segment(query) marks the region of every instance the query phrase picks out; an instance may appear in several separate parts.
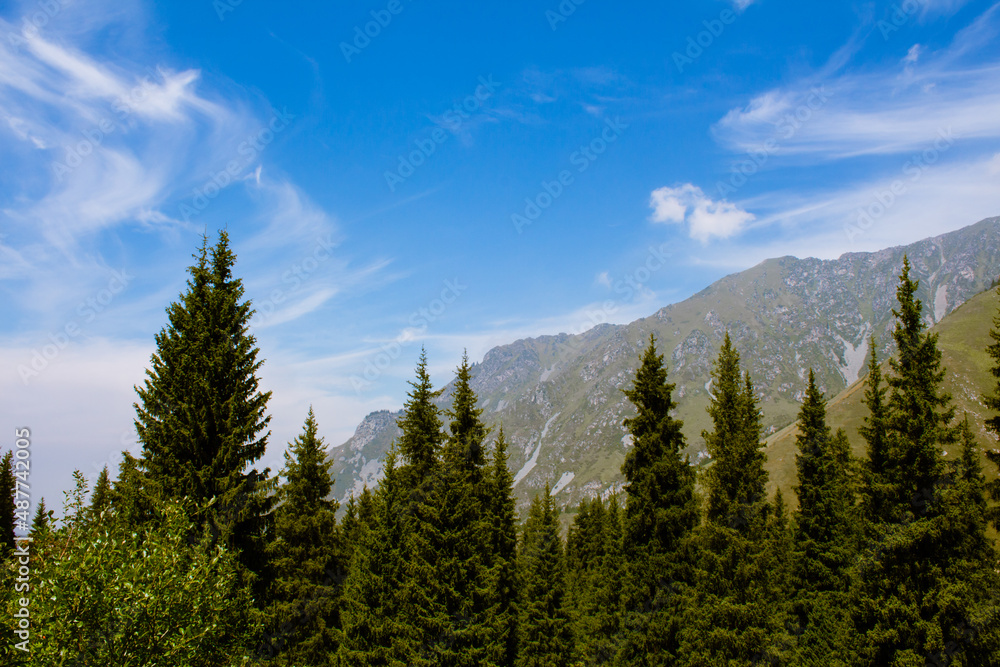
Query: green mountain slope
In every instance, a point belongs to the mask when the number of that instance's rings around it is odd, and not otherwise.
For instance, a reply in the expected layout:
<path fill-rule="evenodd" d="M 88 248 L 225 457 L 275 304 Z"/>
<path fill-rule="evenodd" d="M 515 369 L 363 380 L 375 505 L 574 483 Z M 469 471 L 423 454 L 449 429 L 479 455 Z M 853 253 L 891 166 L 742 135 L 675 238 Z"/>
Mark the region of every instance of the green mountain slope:
<path fill-rule="evenodd" d="M 942 352 L 943 364 L 947 371 L 943 387 L 952 395 L 958 419 L 966 412 L 980 445 L 985 470 L 990 478 L 995 477 L 996 467 L 986 462 L 984 449 L 997 447 L 996 439 L 983 428 L 983 420 L 991 416 L 982 401 L 983 393 L 992 392 L 994 384 L 989 370 L 992 364 L 984 348 L 991 343 L 989 332 L 1000 303 L 996 290 L 991 289 L 974 297 L 954 311 L 932 329 L 939 334 L 939 347 Z M 857 432 L 868 412 L 862 402 L 864 391 L 864 379 L 861 379 L 828 401 L 827 422 L 834 428 L 843 427 L 848 435 L 856 455 L 863 457 L 865 442 Z M 770 437 L 767 442 L 768 466 L 771 490 L 780 486 L 787 499 L 794 503 L 795 496 L 791 491 L 796 482 L 795 458 L 797 451 L 795 437 L 798 432 L 796 425 L 792 424 Z M 883 363 L 883 373 L 888 372 L 887 364 Z M 950 457 L 958 452 L 944 452 Z"/>
<path fill-rule="evenodd" d="M 630 445 L 621 423 L 630 411 L 621 389 L 629 384 L 650 332 L 657 336 L 659 350 L 666 354 L 671 381 L 677 383 L 678 416 L 683 419 L 692 462 L 704 462 L 702 430 L 708 427 L 707 407 L 711 365 L 727 329 L 760 391 L 766 427 L 772 434 L 794 421 L 804 389 L 807 368 L 814 367 L 820 388 L 832 397 L 857 380 L 867 361 L 869 337 L 874 336 L 881 357 L 888 355 L 896 283 L 904 254 L 909 255 L 929 325 L 939 322 L 961 304 L 986 289 L 1000 272 L 1000 218 L 992 218 L 945 235 L 873 253 L 848 253 L 835 260 L 777 258 L 724 278 L 686 300 L 626 325 L 600 325 L 582 334 L 550 336 L 522 340 L 490 350 L 472 370 L 472 386 L 480 398 L 487 424 L 503 423 L 517 483 L 514 489 L 523 505 L 548 482 L 561 504 L 575 504 L 583 497 L 609 493 L 621 487 L 620 466 Z M 381 411 L 368 416 L 351 439 L 330 451 L 336 496 L 341 499 L 380 478 L 380 462 L 397 432 L 394 422 L 399 413 Z"/>

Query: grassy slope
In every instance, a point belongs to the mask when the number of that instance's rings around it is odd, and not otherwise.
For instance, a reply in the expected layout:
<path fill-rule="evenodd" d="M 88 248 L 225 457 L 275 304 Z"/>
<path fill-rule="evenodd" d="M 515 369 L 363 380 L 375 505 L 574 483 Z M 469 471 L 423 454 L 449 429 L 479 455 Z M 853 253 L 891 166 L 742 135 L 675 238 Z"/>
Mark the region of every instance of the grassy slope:
<path fill-rule="evenodd" d="M 947 373 L 944 382 L 945 389 L 952 394 L 958 419 L 967 412 L 981 448 L 997 448 L 997 440 L 984 430 L 983 421 L 990 415 L 982 401 L 982 395 L 993 390 L 993 381 L 989 371 L 992 362 L 984 350 L 990 342 L 989 333 L 993 318 L 1000 306 L 1000 299 L 994 290 L 989 290 L 966 302 L 932 329 L 939 335 L 939 347 Z M 767 441 L 768 467 L 771 493 L 779 485 L 787 501 L 795 503 L 793 487 L 796 483 L 796 470 L 795 463 L 797 426 L 793 424 L 772 435 Z M 855 454 L 860 457 L 865 455 L 865 442 L 857 431 L 868 411 L 862 403 L 865 381 L 859 380 L 829 401 L 827 419 L 832 428 L 843 427 L 847 433 Z M 984 468 L 989 479 L 996 477 L 998 470 L 983 457 Z M 883 373 L 889 372 L 883 362 Z M 957 452 L 948 452 L 949 458 Z"/>

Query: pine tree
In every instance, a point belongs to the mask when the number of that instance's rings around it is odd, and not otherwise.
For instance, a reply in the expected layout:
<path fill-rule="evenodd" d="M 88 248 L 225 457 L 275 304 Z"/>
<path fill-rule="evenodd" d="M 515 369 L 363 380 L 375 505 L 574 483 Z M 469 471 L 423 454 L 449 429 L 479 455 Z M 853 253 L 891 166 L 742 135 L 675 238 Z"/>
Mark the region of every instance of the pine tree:
<path fill-rule="evenodd" d="M 490 578 L 495 606 L 490 614 L 496 634 L 495 647 L 488 659 L 499 667 L 512 667 L 516 658 L 517 644 L 518 601 L 520 596 L 517 564 L 517 513 L 513 490 L 513 477 L 509 469 L 506 438 L 501 425 L 494 446 L 491 465 L 488 474 L 489 495 L 487 508 L 488 524 L 491 528 L 489 552 L 492 556 Z"/>
<path fill-rule="evenodd" d="M 481 420 L 482 409 L 476 407 L 477 398 L 470 386 L 471 377 L 467 357 L 463 356 L 456 378 L 447 440 L 444 445 L 435 500 L 441 541 L 435 553 L 436 589 L 440 594 L 438 611 L 445 626 L 430 641 L 428 649 L 436 664 L 444 667 L 482 664 L 488 655 L 499 655 L 501 651 L 491 623 L 491 612 L 498 603 L 490 584 L 489 573 L 492 564 L 489 555 L 491 531 L 488 521 L 488 492 L 484 441 L 488 430 Z M 432 559 L 420 555 L 429 566 Z"/>
<path fill-rule="evenodd" d="M 280 652 L 281 664 L 318 667 L 330 665 L 340 643 L 339 601 L 341 580 L 344 575 L 340 529 L 336 521 L 337 501 L 328 499 L 332 483 L 325 457 L 325 448 L 311 407 L 302 432 L 288 447 L 281 476 L 284 480 L 277 493 L 278 505 L 274 513 L 275 539 L 269 546 L 274 575 L 270 596 L 272 602 L 268 610 L 269 653 Z"/>
<path fill-rule="evenodd" d="M 727 333 L 713 371 L 712 398 L 708 411 L 713 421 L 714 431 L 702 433 L 713 462 L 706 475 L 708 506 L 706 521 L 696 535 L 697 561 L 694 570 L 694 589 L 688 593 L 679 654 L 687 665 L 757 665 L 780 660 L 789 642 L 785 632 L 785 600 L 781 599 L 783 585 L 773 575 L 775 556 L 768 528 L 770 508 L 765 489 L 767 479 L 760 439 L 761 413 L 749 373 L 741 378 L 739 358 Z"/>
<path fill-rule="evenodd" d="M 733 528 L 745 534 L 755 525 L 757 513 L 766 505 L 767 474 L 763 466 L 765 457 L 760 448 L 761 415 L 749 375 L 741 380 L 739 355 L 735 350 L 727 333 L 714 368 L 712 384 L 713 398 L 708 410 L 714 425 L 713 432 L 703 431 L 707 449 L 714 463 L 707 473 L 708 499 L 707 518 L 709 522 Z"/>
<path fill-rule="evenodd" d="M 798 417 L 799 434 L 796 441 L 800 452 L 797 456 L 798 484 L 796 488 L 799 504 L 795 517 L 794 551 L 795 555 L 794 573 L 795 593 L 793 604 L 794 622 L 801 635 L 797 653 L 804 664 L 849 664 L 846 659 L 850 644 L 849 618 L 844 615 L 851 581 L 850 569 L 856 554 L 856 526 L 853 491 L 850 476 L 850 451 L 843 430 L 833 437 L 826 423 L 826 402 L 816 385 L 814 372 L 810 369 L 806 396 Z"/>
<path fill-rule="evenodd" d="M 139 467 L 139 461 L 127 451 L 123 451 L 116 481 L 112 485 L 110 494 L 110 505 L 115 518 L 122 521 L 131 526 L 138 526 L 143 525 L 153 519 L 155 502 L 148 488 L 149 484 L 148 478 Z"/>
<path fill-rule="evenodd" d="M 397 453 L 394 448 L 386 457 L 383 477 L 374 495 L 375 511 L 370 523 L 363 523 L 359 540 L 345 584 L 342 609 L 343 642 L 338 656 L 344 665 L 355 667 L 395 666 L 402 667 L 414 664 L 420 640 L 419 630 L 410 624 L 411 611 L 404 606 L 421 590 L 415 590 L 404 552 L 406 535 L 407 491 L 400 481 L 400 470 L 396 465 Z"/>
<path fill-rule="evenodd" d="M 107 465 L 105 466 L 99 475 L 91 495 L 90 515 L 95 520 L 101 520 L 102 514 L 111 509 L 112 491 Z"/>
<path fill-rule="evenodd" d="M 265 413 L 270 392 L 260 392 L 257 374 L 263 361 L 257 359 L 259 351 L 248 327 L 254 311 L 244 296 L 242 282 L 232 274 L 235 258 L 224 230 L 210 251 L 206 236 L 190 270 L 186 292 L 167 309 L 169 323 L 156 337 L 156 347 L 143 387 L 137 387 L 136 427 L 143 450 L 141 465 L 151 486 L 164 497 L 192 501 L 192 518 L 197 526 L 210 525 L 219 541 L 237 554 L 249 581 L 254 585 L 257 601 L 261 604 L 266 583 L 265 541 L 271 507 L 269 470 L 259 471 L 251 466 L 266 452 L 269 418 Z"/>
<path fill-rule="evenodd" d="M 989 333 L 992 342 L 985 350 L 993 361 L 990 371 L 994 379 L 994 388 L 992 393 L 983 397 L 986 407 L 995 412 L 1000 412 L 1000 309 L 993 319 L 993 325 Z M 1000 414 L 995 414 L 985 421 L 986 428 L 1000 439 Z M 987 485 L 991 499 L 996 503 L 1000 503 L 1000 475 Z M 1000 531 L 1000 505 L 987 510 L 995 530 Z M 1000 470 L 1000 449 L 993 449 L 986 451 L 987 458 Z M 996 293 L 1000 296 L 1000 286 Z"/>
<path fill-rule="evenodd" d="M 955 442 L 956 434 L 949 425 L 954 417 L 954 408 L 951 404 L 951 396 L 940 389 L 946 372 L 941 365 L 941 354 L 937 347 L 937 333 L 924 332 L 925 325 L 921 317 L 922 303 L 914 297 L 920 282 L 911 280 L 909 259 L 905 257 L 897 293 L 899 309 L 892 311 L 897 320 L 893 335 L 899 352 L 889 363 L 892 373 L 889 377 L 888 426 L 890 437 L 890 451 L 895 459 L 892 483 L 898 508 L 904 512 L 904 518 L 921 518 L 929 515 L 932 510 L 934 490 L 944 471 L 940 455 L 941 447 Z"/>
<path fill-rule="evenodd" d="M 417 379 L 411 385 L 403 416 L 397 422 L 403 432 L 397 442 L 404 464 L 398 470 L 398 492 L 402 495 L 400 532 L 401 556 L 405 561 L 406 573 L 405 585 L 401 582 L 399 606 L 403 611 L 403 621 L 416 644 L 409 646 L 411 665 L 433 665 L 439 657 L 438 652 L 447 645 L 445 638 L 450 637 L 452 620 L 445 606 L 447 575 L 442 570 L 440 560 L 448 550 L 441 512 L 444 506 L 442 477 L 444 436 L 439 408 L 433 402 L 442 392 L 433 389 L 427 369 L 426 353 L 422 350 L 416 371 Z"/>
<path fill-rule="evenodd" d="M 679 647 L 677 635 L 680 629 L 679 597 L 674 594 L 681 582 L 683 565 L 677 556 L 681 545 L 698 522 L 699 512 L 694 493 L 695 474 L 682 454 L 685 444 L 680 422 L 671 415 L 676 406 L 671 395 L 675 385 L 668 383 L 663 357 L 656 352 L 655 339 L 651 336 L 632 387 L 623 391 L 638 413 L 623 423 L 634 440 L 621 469 L 626 479 L 623 547 L 624 553 L 623 611 L 624 633 L 619 660 L 622 664 L 647 664 L 650 654 L 658 662 L 669 663 L 676 655 Z"/>
<path fill-rule="evenodd" d="M 914 297 L 919 284 L 910 278 L 910 264 L 905 257 L 897 291 L 898 307 L 893 335 L 899 356 L 890 360 L 889 393 L 884 421 L 887 440 L 888 462 L 884 483 L 888 490 L 885 517 L 858 564 L 858 585 L 852 595 L 855 623 L 861 637 L 862 659 L 869 664 L 914 664 L 948 652 L 950 646 L 967 644 L 968 621 L 948 611 L 952 604 L 942 591 L 962 589 L 967 591 L 965 605 L 974 605 L 983 569 L 960 567 L 965 560 L 965 540 L 949 534 L 949 525 L 955 522 L 953 479 L 941 455 L 941 449 L 955 442 L 959 432 L 950 425 L 955 411 L 948 394 L 940 388 L 945 375 L 935 333 L 925 332 L 920 301 Z"/>
<path fill-rule="evenodd" d="M 868 536 L 872 537 L 880 533 L 880 525 L 891 520 L 892 497 L 890 480 L 894 477 L 895 473 L 892 467 L 894 461 L 891 455 L 888 431 L 888 407 L 886 403 L 887 390 L 882 384 L 881 368 L 877 356 L 874 336 L 870 342 L 871 356 L 865 384 L 863 403 L 868 409 L 869 414 L 864 419 L 864 425 L 858 429 L 867 444 L 867 457 L 863 465 L 863 479 L 862 510 L 863 522 Z"/>
<path fill-rule="evenodd" d="M 46 508 L 44 497 L 42 497 L 39 502 L 33 520 L 31 530 L 31 534 L 35 541 L 40 541 L 40 539 L 50 531 L 53 519 L 53 512 Z"/>
<path fill-rule="evenodd" d="M 614 664 L 621 640 L 622 613 L 622 583 L 625 566 L 623 552 L 623 514 L 618 501 L 618 496 L 613 494 L 609 499 L 604 518 L 604 540 L 603 555 L 595 576 L 591 594 L 591 606 L 592 610 L 587 637 L 580 637 L 580 644 L 586 652 L 583 656 L 594 665 Z"/>
<path fill-rule="evenodd" d="M 519 648 L 516 667 L 568 667 L 573 661 L 573 644 L 565 597 L 565 564 L 562 541 L 559 535 L 559 519 L 547 484 L 544 495 L 534 497 L 524 529 L 519 559 L 523 579 L 522 600 L 519 628 Z"/>
<path fill-rule="evenodd" d="M 0 461 L 0 563 L 4 562 L 15 549 L 15 527 L 16 523 L 15 510 L 15 491 L 17 479 L 14 474 L 13 463 L 13 452 L 8 450 Z"/>
<path fill-rule="evenodd" d="M 440 460 L 440 451 L 444 440 L 439 408 L 432 402 L 441 394 L 443 390 L 434 390 L 428 373 L 426 351 L 422 349 L 416 370 L 417 380 L 410 383 L 412 389 L 404 406 L 404 416 L 397 422 L 402 431 L 399 441 L 399 451 L 406 465 L 404 469 L 405 481 L 410 489 L 415 490 L 434 479 Z"/>

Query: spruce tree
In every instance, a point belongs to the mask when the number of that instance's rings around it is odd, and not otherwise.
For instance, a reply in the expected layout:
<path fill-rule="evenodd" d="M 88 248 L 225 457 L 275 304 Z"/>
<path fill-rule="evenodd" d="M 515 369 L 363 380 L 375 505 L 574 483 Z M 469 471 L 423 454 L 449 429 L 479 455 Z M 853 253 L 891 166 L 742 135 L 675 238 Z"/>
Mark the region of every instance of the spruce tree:
<path fill-rule="evenodd" d="M 442 394 L 442 390 L 434 390 L 427 369 L 426 351 L 422 349 L 416 370 L 416 382 L 409 382 L 412 388 L 404 405 L 404 413 L 398 424 L 402 431 L 399 441 L 399 451 L 405 464 L 404 473 L 404 480 L 411 490 L 420 489 L 422 485 L 432 483 L 440 461 L 440 452 L 444 439 L 439 409 L 433 401 Z"/>
<path fill-rule="evenodd" d="M 492 556 L 490 578 L 495 606 L 490 613 L 492 625 L 495 629 L 495 646 L 488 659 L 499 667 L 513 667 L 517 651 L 517 641 L 518 604 L 520 593 L 517 564 L 517 514 L 513 488 L 513 477 L 509 469 L 506 438 L 501 425 L 494 445 L 491 464 L 488 473 L 488 524 L 491 528 L 489 552 Z"/>
<path fill-rule="evenodd" d="M 548 485 L 543 496 L 534 497 L 524 529 L 519 559 L 523 579 L 522 600 L 519 628 L 519 649 L 515 666 L 520 667 L 567 667 L 573 663 L 573 643 L 565 596 L 565 564 L 563 546 L 559 533 L 558 513 L 554 506 Z"/>
<path fill-rule="evenodd" d="M 657 354 L 654 339 L 651 335 L 632 387 L 623 391 L 638 413 L 623 423 L 634 440 L 621 469 L 626 479 L 625 490 L 626 498 L 623 527 L 624 575 L 622 604 L 624 632 L 619 660 L 622 664 L 647 664 L 648 656 L 655 656 L 655 662 L 670 663 L 679 649 L 678 633 L 680 629 L 679 597 L 675 593 L 681 582 L 683 565 L 678 556 L 681 545 L 698 522 L 699 512 L 694 493 L 695 473 L 682 453 L 686 443 L 681 430 L 682 422 L 674 418 L 673 384 L 668 383 L 662 354 Z"/>
<path fill-rule="evenodd" d="M 918 519 L 929 515 L 933 511 L 934 491 L 944 471 L 940 453 L 942 447 L 956 441 L 955 430 L 949 426 L 954 417 L 954 408 L 951 404 L 951 396 L 940 389 L 946 372 L 941 364 L 941 354 L 937 346 L 937 333 L 924 332 L 925 326 L 921 315 L 922 303 L 914 297 L 920 283 L 911 279 L 909 259 L 905 257 L 897 291 L 898 310 L 892 310 L 897 320 L 893 335 L 898 350 L 897 355 L 888 362 L 892 372 L 889 377 L 888 426 L 890 437 L 890 451 L 895 469 L 891 482 L 899 510 L 903 511 L 905 519 Z"/>
<path fill-rule="evenodd" d="M 916 664 L 937 655 L 953 655 L 948 648 L 967 644 L 971 610 L 981 611 L 983 561 L 976 567 L 964 567 L 966 543 L 948 528 L 957 522 L 954 506 L 969 507 L 968 500 L 955 501 L 955 479 L 941 455 L 941 449 L 954 443 L 959 433 L 950 423 L 955 412 L 948 395 L 941 388 L 944 375 L 936 335 L 925 331 L 920 302 L 914 297 L 919 284 L 911 279 L 908 259 L 904 259 L 897 295 L 896 325 L 893 334 L 899 356 L 890 360 L 889 391 L 884 422 L 888 442 L 885 484 L 888 491 L 885 518 L 858 563 L 858 584 L 853 594 L 855 624 L 860 634 L 862 658 L 867 664 Z M 944 591 L 965 590 L 964 599 L 959 606 L 966 612 L 952 613 L 953 601 Z M 957 523 L 975 522 L 974 514 L 963 510 L 956 515 L 967 517 Z"/>
<path fill-rule="evenodd" d="M 361 524 L 360 537 L 345 584 L 341 615 L 343 626 L 343 641 L 338 656 L 342 665 L 354 667 L 399 666 L 415 664 L 421 638 L 419 630 L 410 623 L 411 611 L 406 607 L 421 591 L 414 586 L 404 552 L 407 533 L 407 489 L 402 485 L 400 471 L 397 465 L 397 453 L 394 448 L 387 456 L 384 465 L 384 475 L 374 495 L 374 512 L 371 522 Z"/>
<path fill-rule="evenodd" d="M 826 422 L 826 401 L 816 385 L 814 373 L 810 368 L 805 399 L 798 416 L 797 494 L 799 503 L 795 516 L 794 547 L 794 588 L 793 613 L 795 626 L 801 635 L 797 653 L 804 664 L 851 664 L 845 660 L 851 643 L 850 620 L 845 614 L 851 580 L 850 572 L 856 553 L 856 522 L 854 510 L 854 497 L 850 476 L 850 450 L 842 430 L 832 437 Z"/>
<path fill-rule="evenodd" d="M 51 528 L 53 511 L 46 509 L 44 496 L 39 500 L 33 520 L 31 530 L 31 534 L 35 541 L 39 541 L 41 537 L 47 534 Z"/>
<path fill-rule="evenodd" d="M 990 371 L 994 379 L 993 392 L 983 397 L 986 407 L 996 413 L 1000 413 L 1000 309 L 993 319 L 993 325 L 989 333 L 992 342 L 985 350 L 993 362 Z M 995 414 L 985 421 L 986 428 L 1000 439 L 1000 414 Z M 988 484 L 988 491 L 994 503 L 1000 503 L 1000 475 Z M 988 510 L 988 514 L 996 530 L 1000 533 L 1000 504 Z M 993 448 L 986 452 L 986 456 L 997 468 L 1000 473 L 1000 449 Z M 996 292 L 1000 296 L 1000 286 Z"/>
<path fill-rule="evenodd" d="M 269 416 L 265 414 L 270 392 L 260 392 L 257 374 L 263 361 L 257 358 L 259 351 L 249 329 L 253 310 L 245 295 L 241 280 L 233 275 L 235 259 L 225 230 L 210 250 L 206 236 L 195 258 L 185 292 L 167 308 L 168 324 L 156 337 L 156 347 L 143 387 L 137 387 L 136 427 L 143 450 L 141 465 L 152 488 L 165 498 L 191 500 L 191 517 L 197 526 L 210 526 L 218 541 L 237 554 L 247 579 L 253 583 L 258 603 L 262 602 L 265 579 L 265 543 L 270 507 L 268 470 L 260 471 L 251 466 L 266 452 Z"/>
<path fill-rule="evenodd" d="M 775 553 L 768 519 L 770 508 L 765 489 L 767 479 L 760 439 L 761 415 L 750 375 L 741 376 L 739 357 L 727 333 L 713 371 L 712 399 L 708 409 L 715 430 L 702 433 L 713 462 L 706 475 L 708 502 L 706 520 L 697 533 L 697 560 L 694 570 L 694 588 L 688 595 L 679 654 L 687 665 L 759 665 L 780 660 L 789 642 L 785 634 L 785 602 L 782 598 L 783 583 L 774 576 Z"/>
<path fill-rule="evenodd" d="M 285 453 L 285 465 L 279 476 L 284 480 L 278 490 L 274 521 L 275 539 L 269 546 L 274 578 L 270 593 L 271 604 L 267 611 L 268 653 L 280 653 L 280 664 L 317 667 L 330 665 L 340 643 L 339 599 L 341 579 L 344 575 L 340 530 L 336 518 L 338 502 L 328 499 L 332 485 L 324 445 L 311 407 L 301 434 L 295 438 Z"/>
<path fill-rule="evenodd" d="M 736 529 L 746 535 L 757 523 L 756 515 L 766 504 L 765 488 L 767 480 L 760 440 L 761 416 L 750 377 L 741 378 L 740 360 L 727 332 L 713 371 L 712 389 L 713 397 L 708 409 L 715 430 L 703 432 L 707 450 L 713 462 L 707 473 L 708 499 L 707 518 L 711 523 Z"/>
<path fill-rule="evenodd" d="M 13 465 L 13 453 L 9 449 L 0 460 L 0 562 L 5 561 L 15 547 L 15 527 L 16 523 L 15 510 L 15 491 L 17 479 L 14 474 Z"/>
<path fill-rule="evenodd" d="M 892 496 L 890 480 L 894 477 L 893 464 L 895 459 L 891 456 L 888 429 L 888 407 L 886 401 L 887 388 L 882 385 L 881 369 L 877 356 L 874 336 L 870 342 L 871 354 L 868 373 L 866 377 L 863 404 L 868 408 L 868 414 L 864 419 L 864 425 L 858 430 L 866 442 L 867 457 L 863 464 L 862 518 L 867 535 L 872 538 L 880 533 L 880 525 L 891 520 Z"/>
<path fill-rule="evenodd" d="M 494 631 L 491 615 L 498 603 L 490 581 L 492 562 L 490 551 L 491 533 L 488 509 L 489 501 L 484 441 L 488 430 L 481 420 L 482 409 L 476 407 L 477 398 L 470 385 L 471 376 L 467 357 L 463 356 L 455 381 L 448 436 L 442 451 L 442 463 L 438 472 L 439 480 L 435 495 L 440 540 L 435 557 L 436 590 L 440 593 L 438 613 L 442 615 L 444 626 L 429 642 L 428 650 L 438 666 L 482 665 L 489 655 L 501 655 L 500 640 Z"/>
<path fill-rule="evenodd" d="M 444 505 L 442 478 L 442 456 L 445 437 L 439 409 L 433 401 L 443 392 L 433 389 L 427 369 L 426 352 L 422 350 L 416 370 L 416 381 L 412 382 L 402 417 L 397 422 L 402 432 L 396 443 L 403 463 L 398 470 L 396 483 L 402 499 L 400 523 L 401 557 L 405 561 L 406 573 L 405 585 L 401 580 L 398 603 L 403 613 L 402 619 L 416 644 L 409 646 L 411 665 L 433 665 L 451 637 L 451 620 L 445 606 L 447 576 L 440 568 L 440 559 L 448 550 L 441 512 Z"/>
<path fill-rule="evenodd" d="M 99 475 L 91 494 L 90 514 L 96 520 L 100 520 L 103 514 L 107 511 L 111 509 L 112 491 L 109 474 L 107 466 L 105 466 Z"/>

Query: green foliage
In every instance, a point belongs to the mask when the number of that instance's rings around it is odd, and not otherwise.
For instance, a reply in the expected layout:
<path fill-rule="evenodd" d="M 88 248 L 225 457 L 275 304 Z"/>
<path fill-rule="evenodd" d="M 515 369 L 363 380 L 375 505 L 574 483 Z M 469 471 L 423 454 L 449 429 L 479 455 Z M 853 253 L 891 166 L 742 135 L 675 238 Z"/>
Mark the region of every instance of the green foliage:
<path fill-rule="evenodd" d="M 622 664 L 646 664 L 648 655 L 655 655 L 657 661 L 670 661 L 678 652 L 680 626 L 680 598 L 676 593 L 683 579 L 683 564 L 679 556 L 681 545 L 699 521 L 699 510 L 695 496 L 695 473 L 681 453 L 685 446 L 681 422 L 674 418 L 673 384 L 668 383 L 662 355 L 656 354 L 655 339 L 651 336 L 632 387 L 623 391 L 637 411 L 637 416 L 625 420 L 624 424 L 633 438 L 633 447 L 628 451 L 622 470 L 626 478 L 625 490 L 626 498 L 623 526 L 623 575 L 622 610 L 623 636 L 619 659 Z"/>
<path fill-rule="evenodd" d="M 708 506 L 706 521 L 694 535 L 693 589 L 687 593 L 686 613 L 680 633 L 682 663 L 693 666 L 724 664 L 746 666 L 779 661 L 790 643 L 785 634 L 785 591 L 787 583 L 781 575 L 780 560 L 786 556 L 775 551 L 783 529 L 769 522 L 770 507 L 765 494 L 766 474 L 760 440 L 760 412 L 749 374 L 741 379 L 739 357 L 727 334 L 713 372 L 713 400 L 708 409 L 716 429 L 703 435 L 714 462 L 706 475 Z"/>
<path fill-rule="evenodd" d="M 13 463 L 13 452 L 8 450 L 0 460 L 0 563 L 4 562 L 14 548 L 15 526 L 15 487 L 17 479 L 14 474 Z"/>
<path fill-rule="evenodd" d="M 112 494 L 112 490 L 107 466 L 105 466 L 99 475 L 91 494 L 90 515 L 95 520 L 100 520 L 103 514 L 111 509 Z"/>
<path fill-rule="evenodd" d="M 520 591 L 517 556 L 517 515 L 513 491 L 513 477 L 509 469 L 506 438 L 501 427 L 497 436 L 488 475 L 487 522 L 491 529 L 488 552 L 491 556 L 491 568 L 489 575 L 494 605 L 490 613 L 490 622 L 494 629 L 492 649 L 488 657 L 499 667 L 512 667 L 516 657 L 518 637 L 517 628 Z"/>
<path fill-rule="evenodd" d="M 989 603 L 996 590 L 995 553 L 985 540 L 985 481 L 974 455 L 970 429 L 950 426 L 954 412 L 949 395 L 940 389 L 944 376 L 936 335 L 924 331 L 919 300 L 913 298 L 918 284 L 909 278 L 909 262 L 904 260 L 898 291 L 897 325 L 893 333 L 899 356 L 890 360 L 889 395 L 882 421 L 888 446 L 882 478 L 866 484 L 867 495 L 887 490 L 884 499 L 866 499 L 866 508 L 885 502 L 883 517 L 870 513 L 869 542 L 859 562 L 857 584 L 851 595 L 854 620 L 860 635 L 860 658 L 868 664 L 923 664 L 925 660 L 950 661 L 959 665 L 982 648 L 986 633 L 977 620 L 995 613 L 995 602 Z M 960 460 L 950 467 L 940 455 L 940 450 L 960 438 L 964 449 Z"/>
<path fill-rule="evenodd" d="M 397 454 L 393 449 L 385 461 L 384 476 L 375 494 L 375 510 L 371 523 L 361 523 L 360 539 L 355 550 L 345 585 L 341 614 L 343 631 L 343 642 L 339 655 L 343 664 L 360 667 L 381 665 L 402 667 L 413 664 L 419 635 L 410 623 L 404 603 L 409 595 L 419 593 L 410 577 L 403 549 L 406 532 L 407 492 L 400 482 L 400 471 L 396 466 Z"/>
<path fill-rule="evenodd" d="M 799 484 L 796 488 L 799 506 L 795 515 L 793 597 L 792 604 L 793 622 L 799 637 L 797 653 L 804 664 L 830 664 L 831 656 L 844 665 L 848 664 L 852 641 L 852 627 L 846 610 L 851 580 L 851 567 L 856 557 L 858 534 L 854 493 L 850 472 L 853 466 L 849 447 L 842 429 L 833 437 L 826 423 L 826 402 L 816 385 L 814 373 L 810 370 L 805 400 L 800 411 L 797 462 Z"/>
<path fill-rule="evenodd" d="M 519 558 L 523 581 L 519 630 L 519 649 L 516 663 L 517 667 L 566 667 L 573 662 L 573 642 L 566 601 L 565 564 L 562 541 L 559 534 L 559 519 L 547 485 L 543 497 L 534 497 L 524 529 Z"/>
<path fill-rule="evenodd" d="M 279 655 L 276 663 L 298 667 L 324 667 L 331 664 L 341 642 L 340 633 L 339 602 L 342 580 L 346 574 L 341 542 L 341 532 L 336 520 L 337 501 L 327 499 L 331 488 L 331 480 L 325 459 L 325 448 L 311 407 L 302 432 L 291 444 L 285 454 L 285 466 L 280 474 L 284 481 L 277 491 L 278 505 L 274 512 L 275 540 L 268 546 L 273 575 L 265 624 L 265 638 L 261 652 L 267 655 Z"/>
<path fill-rule="evenodd" d="M 760 521 L 755 515 L 766 505 L 765 489 L 767 480 L 760 440 L 761 426 L 761 414 L 749 374 L 741 382 L 740 359 L 727 333 L 714 367 L 712 386 L 713 397 L 708 409 L 714 425 L 714 431 L 702 433 L 712 462 L 706 476 L 708 491 L 707 522 L 736 529 L 744 534 Z"/>
<path fill-rule="evenodd" d="M 994 379 L 993 392 L 983 397 L 984 404 L 995 413 L 1000 412 L 1000 310 L 993 318 L 993 327 L 989 330 L 989 335 L 992 342 L 985 350 L 993 362 L 990 372 Z M 1000 439 L 1000 414 L 995 414 L 985 421 L 986 428 Z M 996 503 L 1000 503 L 1000 475 L 989 484 L 988 489 L 992 500 Z M 1000 532 L 1000 505 L 989 509 L 988 514 L 996 530 Z M 1000 450 L 994 448 L 986 453 L 987 458 L 1000 470 Z M 1000 287 L 996 292 L 1000 296 Z"/>
<path fill-rule="evenodd" d="M 141 464 L 148 489 L 168 499 L 189 498 L 195 526 L 209 526 L 215 539 L 237 555 L 262 602 L 266 564 L 264 553 L 270 504 L 268 470 L 259 471 L 251 466 L 266 452 L 269 416 L 264 415 L 271 392 L 260 392 L 257 374 L 261 365 L 254 337 L 249 332 L 252 309 L 239 278 L 233 277 L 234 258 L 226 231 L 209 251 L 207 236 L 195 257 L 185 293 L 167 309 L 169 323 L 156 337 L 156 347 L 143 387 L 137 387 L 136 427 L 143 450 Z"/>
<path fill-rule="evenodd" d="M 38 503 L 31 527 L 31 536 L 39 540 L 43 539 L 50 531 L 54 520 L 53 515 L 53 511 L 47 509 L 44 497 L 41 497 Z"/>
<path fill-rule="evenodd" d="M 138 529 L 118 521 L 92 522 L 78 511 L 79 495 L 69 494 L 65 526 L 32 544 L 31 664 L 41 667 L 52 665 L 106 665 L 116 667 L 144 667 L 150 665 L 182 665 L 190 667 L 245 664 L 249 640 L 255 628 L 253 616 L 247 612 L 250 601 L 237 583 L 236 564 L 225 550 L 202 541 L 191 544 L 186 536 L 193 529 L 184 507 L 170 501 L 158 509 L 154 519 Z M 11 594 L 6 601 L 5 617 L 13 613 L 19 594 Z M 7 641 L 0 652 L 12 662 L 18 658 Z"/>

